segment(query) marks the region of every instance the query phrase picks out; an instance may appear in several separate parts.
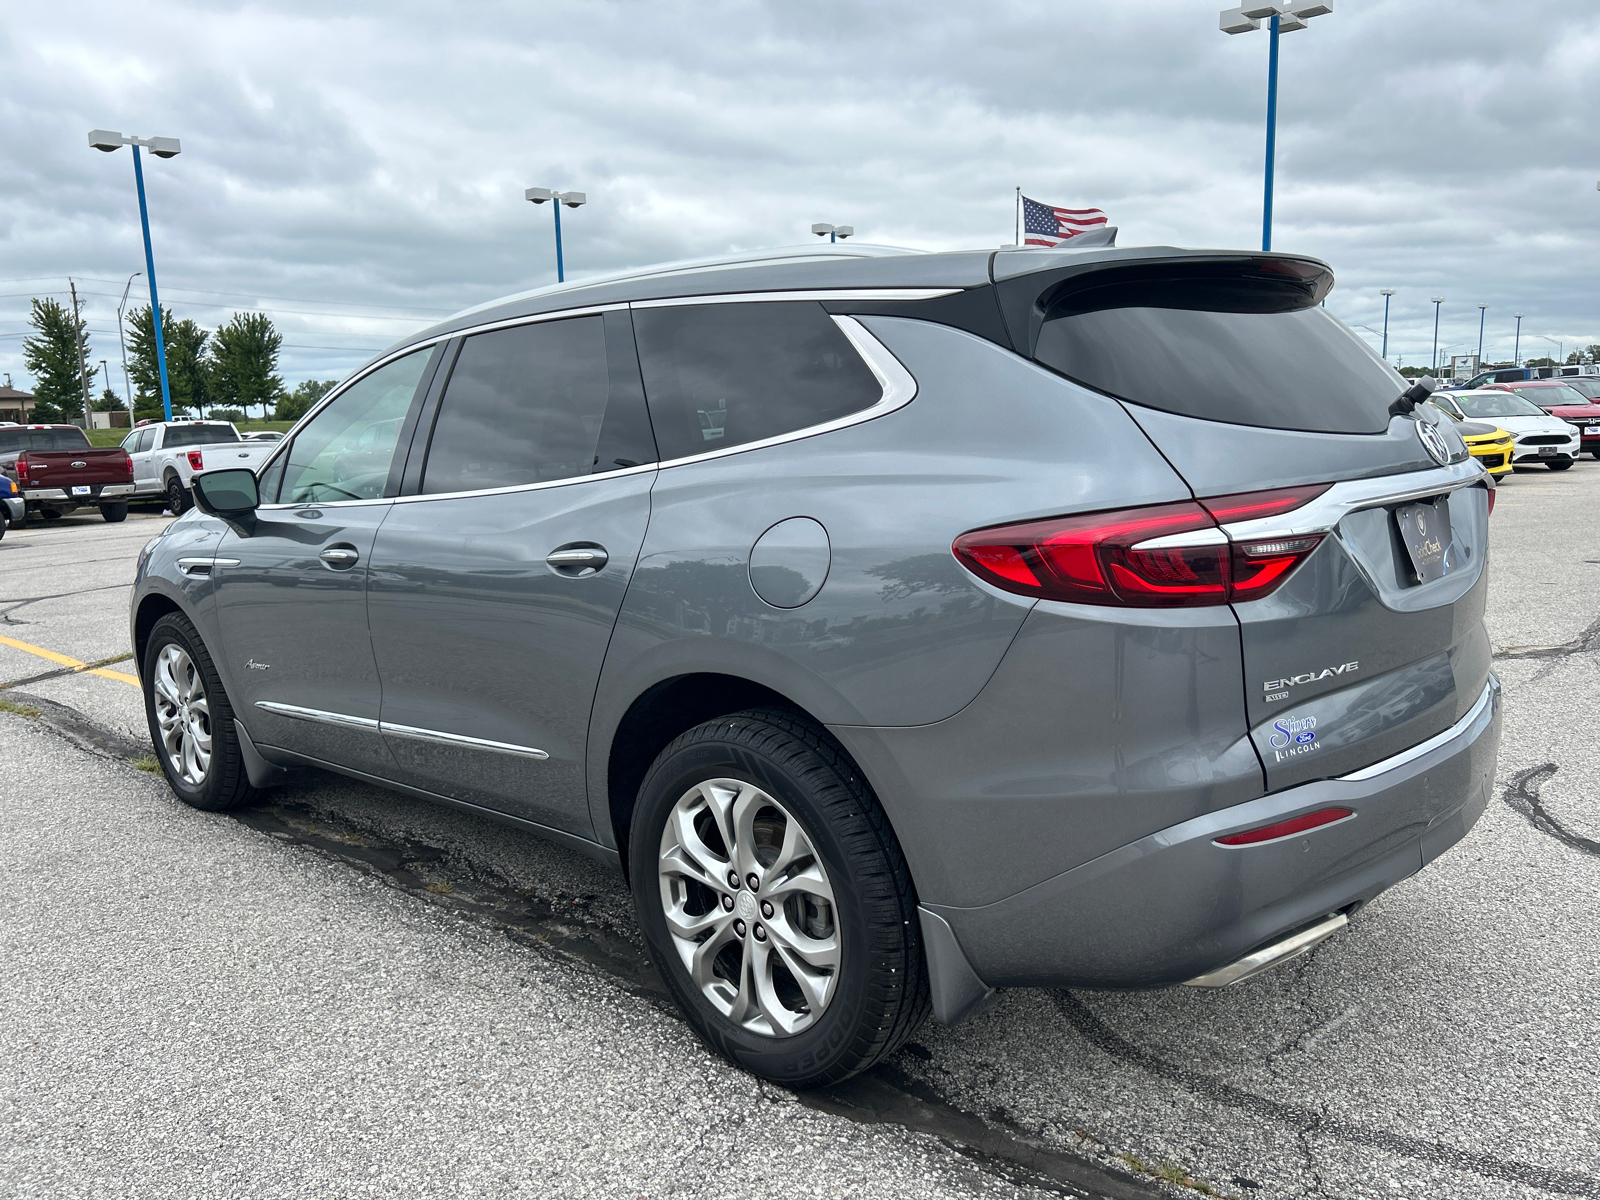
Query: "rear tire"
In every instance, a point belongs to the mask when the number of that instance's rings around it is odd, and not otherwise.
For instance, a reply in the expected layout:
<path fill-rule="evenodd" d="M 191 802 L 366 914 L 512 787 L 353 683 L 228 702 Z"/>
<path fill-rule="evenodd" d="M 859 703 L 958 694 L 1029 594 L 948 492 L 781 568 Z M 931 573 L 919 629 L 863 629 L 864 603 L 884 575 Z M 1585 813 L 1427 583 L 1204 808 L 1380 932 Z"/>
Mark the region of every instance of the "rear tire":
<path fill-rule="evenodd" d="M 108 503 L 100 506 L 101 515 L 107 523 L 118 523 L 124 521 L 128 514 L 128 505 L 125 501 L 120 503 Z"/>
<path fill-rule="evenodd" d="M 1574 459 L 1568 459 L 1563 461 L 1557 460 L 1553 460 L 1546 464 L 1551 471 L 1564 471 L 1573 466 Z"/>
<path fill-rule="evenodd" d="M 174 517 L 182 516 L 190 506 L 191 502 L 190 492 L 183 485 L 180 479 L 176 475 L 168 477 L 165 495 L 168 509 Z"/>
<path fill-rule="evenodd" d="M 142 677 L 148 723 L 157 758 L 173 791 L 185 804 L 207 811 L 221 811 L 253 802 L 259 795 L 249 784 L 233 722 L 233 710 L 206 647 L 192 623 L 180 613 L 169 613 L 154 624 L 145 650 Z"/>
<path fill-rule="evenodd" d="M 753 1074 L 789 1087 L 819 1086 L 843 1081 L 896 1051 L 924 1020 L 931 1004 L 913 883 L 896 837 L 867 783 L 842 749 L 819 726 L 785 709 L 756 709 L 711 720 L 679 736 L 660 753 L 641 785 L 630 836 L 631 887 L 652 960 L 681 1010 L 706 1044 Z"/>

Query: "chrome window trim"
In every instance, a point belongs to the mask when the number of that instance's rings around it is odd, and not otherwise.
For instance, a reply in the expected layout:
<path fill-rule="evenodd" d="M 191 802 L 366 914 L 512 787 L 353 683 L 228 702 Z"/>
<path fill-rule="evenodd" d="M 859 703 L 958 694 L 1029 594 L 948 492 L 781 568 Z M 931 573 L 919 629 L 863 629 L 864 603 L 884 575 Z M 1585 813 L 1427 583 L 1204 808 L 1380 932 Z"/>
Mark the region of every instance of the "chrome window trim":
<path fill-rule="evenodd" d="M 880 399 L 870 407 L 825 423 L 809 426 L 768 438 L 661 462 L 657 465 L 663 470 L 688 464 L 748 452 L 812 437 L 866 422 L 899 410 L 914 399 L 918 389 L 916 380 L 891 352 L 853 317 L 834 314 L 832 319 L 857 351 L 882 388 Z"/>
<path fill-rule="evenodd" d="M 965 289 L 956 288 L 852 288 L 730 293 L 662 298 L 629 302 L 628 307 L 638 309 L 687 306 L 705 304 L 794 301 L 921 301 L 955 294 Z"/>
<path fill-rule="evenodd" d="M 386 722 L 379 722 L 379 728 L 383 734 L 418 741 L 505 753 L 544 761 L 550 757 L 548 753 L 537 748 Z"/>
<path fill-rule="evenodd" d="M 1305 505 L 1281 515 L 1225 524 L 1220 527 L 1232 541 L 1276 540 L 1332 531 L 1345 516 L 1357 511 L 1436 496 L 1474 485 L 1487 478 L 1487 472 L 1469 457 L 1450 465 L 1421 471 L 1339 482 Z"/>
<path fill-rule="evenodd" d="M 1354 772 L 1338 777 L 1342 781 L 1360 782 L 1372 779 L 1403 766 L 1442 746 L 1466 734 L 1496 697 L 1500 689 L 1499 681 L 1491 675 L 1480 697 L 1469 712 L 1453 725 L 1440 733 L 1404 751 Z"/>
<path fill-rule="evenodd" d="M 377 720 L 304 707 L 279 702 L 255 701 L 255 707 L 276 715 L 317 723 L 376 731 L 380 727 Z"/>
<path fill-rule="evenodd" d="M 491 496 L 536 491 L 653 472 L 658 469 L 658 464 L 653 462 L 629 468 L 622 468 L 605 472 L 574 476 L 531 484 L 513 485 L 475 490 L 440 493 L 422 493 L 392 498 L 388 503 L 405 504 L 480 496 Z"/>
<path fill-rule="evenodd" d="M 388 497 L 339 501 L 303 501 L 285 504 L 281 503 L 258 505 L 257 511 L 273 511 L 314 508 L 318 509 L 333 508 L 350 508 L 360 506 L 387 505 L 395 503 L 398 498 Z"/>

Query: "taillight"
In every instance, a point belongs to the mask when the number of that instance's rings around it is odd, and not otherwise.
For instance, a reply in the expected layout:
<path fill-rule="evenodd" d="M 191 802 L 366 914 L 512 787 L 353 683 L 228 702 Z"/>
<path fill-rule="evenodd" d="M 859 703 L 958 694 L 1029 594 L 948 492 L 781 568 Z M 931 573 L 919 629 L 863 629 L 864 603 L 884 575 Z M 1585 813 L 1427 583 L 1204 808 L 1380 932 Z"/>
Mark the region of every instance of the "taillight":
<path fill-rule="evenodd" d="M 1255 599 L 1267 595 L 1322 541 L 1322 533 L 1231 542 L 1218 524 L 1280 515 L 1300 506 L 1327 489 L 1322 485 L 1125 510 L 1056 518 L 972 531 L 956 539 L 952 548 L 958 560 L 980 578 L 1006 591 L 1038 598 L 1088 604 L 1145 607 L 1192 607 Z"/>
<path fill-rule="evenodd" d="M 1492 486 L 1487 489 L 1487 510 L 1490 515 L 1494 512 L 1497 493 L 1497 488 Z"/>
<path fill-rule="evenodd" d="M 130 454 L 124 449 L 122 451 L 124 467 L 129 478 L 131 479 L 133 474 L 133 466 Z"/>
<path fill-rule="evenodd" d="M 19 483 L 26 485 L 32 482 L 28 463 L 25 455 L 19 455 L 15 464 Z"/>
<path fill-rule="evenodd" d="M 1224 837 L 1213 839 L 1217 844 L 1227 846 L 1254 845 L 1287 837 L 1347 819 L 1354 815 L 1353 810 L 1341 807 L 1329 807 L 1272 824 Z"/>
<path fill-rule="evenodd" d="M 202 452 L 198 450 L 189 450 L 187 454 L 188 461 L 194 471 L 203 471 L 203 463 Z"/>

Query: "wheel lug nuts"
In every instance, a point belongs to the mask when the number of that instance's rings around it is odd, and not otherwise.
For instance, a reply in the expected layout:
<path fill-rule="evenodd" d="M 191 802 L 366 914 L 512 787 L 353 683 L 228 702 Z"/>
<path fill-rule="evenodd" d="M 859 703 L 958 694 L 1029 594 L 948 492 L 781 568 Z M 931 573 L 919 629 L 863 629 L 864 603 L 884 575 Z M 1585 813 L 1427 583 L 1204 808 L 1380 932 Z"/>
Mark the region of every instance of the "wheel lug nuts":
<path fill-rule="evenodd" d="M 732 911 L 734 907 L 734 901 L 732 896 L 724 895 L 721 899 L 722 908 L 726 911 Z"/>
<path fill-rule="evenodd" d="M 737 935 L 741 937 L 745 936 L 747 927 L 743 920 L 736 919 L 732 924 Z"/>
<path fill-rule="evenodd" d="M 759 890 L 760 882 L 758 876 L 754 873 L 750 873 L 746 878 L 749 887 L 752 892 Z"/>
<path fill-rule="evenodd" d="M 774 913 L 773 905 L 769 902 L 763 901 L 760 906 L 763 917 L 770 919 Z"/>
<path fill-rule="evenodd" d="M 765 941 L 767 936 L 765 929 L 761 925 L 757 924 L 754 928 L 754 937 L 759 941 Z"/>
<path fill-rule="evenodd" d="M 727 877 L 730 887 L 736 890 L 740 887 L 740 879 L 736 872 L 730 870 Z"/>

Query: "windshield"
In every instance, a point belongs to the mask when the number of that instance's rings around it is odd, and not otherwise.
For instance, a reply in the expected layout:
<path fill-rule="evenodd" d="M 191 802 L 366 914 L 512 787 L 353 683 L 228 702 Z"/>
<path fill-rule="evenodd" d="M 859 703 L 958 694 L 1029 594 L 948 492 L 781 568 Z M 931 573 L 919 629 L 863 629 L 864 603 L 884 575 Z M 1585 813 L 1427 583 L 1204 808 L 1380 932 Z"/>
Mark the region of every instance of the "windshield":
<path fill-rule="evenodd" d="M 1514 391 L 1539 405 L 1546 407 L 1575 404 L 1586 405 L 1590 403 L 1588 398 L 1571 387 L 1564 385 L 1513 386 Z"/>
<path fill-rule="evenodd" d="M 163 444 L 164 448 L 238 442 L 240 438 L 232 425 L 217 423 L 215 424 L 196 424 L 168 427 Z"/>
<path fill-rule="evenodd" d="M 1590 379 L 1575 379 L 1567 385 L 1591 400 L 1600 400 L 1600 377 Z"/>
<path fill-rule="evenodd" d="M 1485 392 L 1473 394 L 1458 394 L 1453 398 L 1469 417 L 1484 418 L 1519 416 L 1545 416 L 1544 411 L 1529 401 L 1509 392 Z"/>
<path fill-rule="evenodd" d="M 1380 433 L 1389 427 L 1389 406 L 1408 384 L 1364 342 L 1319 305 L 1320 291 L 1301 278 L 1303 265 L 1266 260 L 1265 265 L 1225 263 L 1110 270 L 1070 281 L 1070 288 L 1042 298 L 1044 316 L 1033 355 L 1039 362 L 1081 383 L 1139 405 L 1209 420 L 1264 427 L 1319 432 Z"/>
<path fill-rule="evenodd" d="M 32 450 L 37 451 L 72 451 L 90 448 L 90 443 L 82 430 L 74 427 L 35 429 L 20 427 L 10 429 L 0 428 L 0 453 Z"/>

